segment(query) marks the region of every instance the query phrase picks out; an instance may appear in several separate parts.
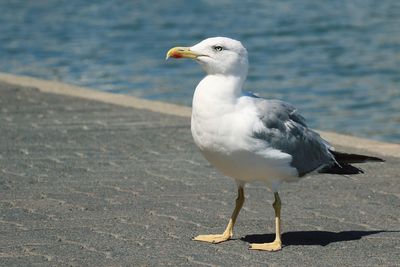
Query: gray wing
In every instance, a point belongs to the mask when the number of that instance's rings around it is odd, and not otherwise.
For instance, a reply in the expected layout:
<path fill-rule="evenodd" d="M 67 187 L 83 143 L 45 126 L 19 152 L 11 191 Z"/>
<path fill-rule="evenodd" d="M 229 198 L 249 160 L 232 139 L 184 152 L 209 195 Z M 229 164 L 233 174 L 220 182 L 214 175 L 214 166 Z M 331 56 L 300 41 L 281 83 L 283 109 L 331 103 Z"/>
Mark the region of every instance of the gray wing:
<path fill-rule="evenodd" d="M 259 116 L 265 126 L 261 132 L 255 132 L 253 137 L 266 141 L 272 147 L 292 156 L 292 160 L 291 165 L 296 168 L 300 177 L 322 166 L 333 164 L 335 161 L 333 156 L 329 151 L 330 146 L 328 142 L 321 138 L 320 135 L 307 127 L 304 117 L 299 114 L 294 107 L 287 103 L 277 100 L 268 100 L 260 98 L 256 100 L 256 103 Z"/>

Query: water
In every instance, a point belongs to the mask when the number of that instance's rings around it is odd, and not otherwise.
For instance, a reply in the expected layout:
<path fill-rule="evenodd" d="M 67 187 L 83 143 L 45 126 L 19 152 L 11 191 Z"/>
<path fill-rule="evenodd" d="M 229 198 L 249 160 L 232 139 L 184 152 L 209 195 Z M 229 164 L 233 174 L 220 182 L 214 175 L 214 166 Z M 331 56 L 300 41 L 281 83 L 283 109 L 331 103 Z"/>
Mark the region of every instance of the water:
<path fill-rule="evenodd" d="M 113 1 L 109 0 L 87 1 L 70 0 L 66 1 L 37 0 L 33 1 L 0 1 L 0 71 L 27 75 L 90 87 L 94 89 L 181 104 L 190 105 L 194 88 L 203 75 L 202 70 L 193 61 L 164 61 L 166 51 L 171 47 L 179 45 L 191 45 L 209 36 L 228 36 L 241 40 L 249 52 L 250 68 L 246 88 L 268 98 L 277 98 L 293 103 L 307 119 L 310 127 L 392 142 L 400 143 L 400 0 L 361 0 L 357 1 L 335 0 L 326 1 L 298 0 L 266 1 L 219 1 L 215 0 L 191 1 L 176 0 L 162 1 Z"/>

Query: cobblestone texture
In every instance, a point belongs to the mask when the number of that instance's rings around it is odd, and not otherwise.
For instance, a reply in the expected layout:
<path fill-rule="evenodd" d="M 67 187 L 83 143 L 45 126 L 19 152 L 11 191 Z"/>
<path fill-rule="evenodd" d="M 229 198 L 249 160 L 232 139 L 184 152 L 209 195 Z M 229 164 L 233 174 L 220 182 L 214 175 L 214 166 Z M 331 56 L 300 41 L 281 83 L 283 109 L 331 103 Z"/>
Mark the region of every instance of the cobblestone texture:
<path fill-rule="evenodd" d="M 215 171 L 201 156 L 192 142 L 189 119 L 182 118 L 57 95 L 41 93 L 37 90 L 0 83 L 0 266 L 260 266 L 394 266 L 400 264 L 400 204 L 399 159 L 387 158 L 384 164 L 363 164 L 366 174 L 350 177 L 322 175 L 304 179 L 297 184 L 286 184 L 281 192 L 284 248 L 281 252 L 272 253 L 247 250 L 250 242 L 265 242 L 273 239 L 274 223 L 271 194 L 263 184 L 251 184 L 246 187 L 246 203 L 239 217 L 233 240 L 217 245 L 195 242 L 189 239 L 196 234 L 217 233 L 223 231 L 233 207 L 236 194 L 234 182 Z"/>

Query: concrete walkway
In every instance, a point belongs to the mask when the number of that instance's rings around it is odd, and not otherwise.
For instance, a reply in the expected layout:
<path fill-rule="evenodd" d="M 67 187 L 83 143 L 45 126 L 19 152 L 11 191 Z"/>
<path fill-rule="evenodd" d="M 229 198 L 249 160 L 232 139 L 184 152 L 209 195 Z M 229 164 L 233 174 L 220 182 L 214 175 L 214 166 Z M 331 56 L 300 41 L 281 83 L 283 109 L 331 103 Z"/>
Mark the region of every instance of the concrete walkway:
<path fill-rule="evenodd" d="M 275 253 L 252 251 L 247 249 L 250 242 L 266 242 L 273 238 L 274 224 L 271 193 L 261 184 L 251 184 L 246 189 L 246 203 L 238 219 L 234 240 L 217 245 L 190 241 L 191 236 L 201 233 L 217 233 L 223 230 L 231 213 L 236 195 L 234 182 L 215 171 L 202 157 L 194 146 L 190 133 L 189 117 L 169 115 L 69 96 L 42 92 L 38 90 L 0 82 L 0 266 L 250 266 L 400 266 L 400 157 L 391 157 L 385 152 L 387 162 L 361 165 L 367 174 L 350 177 L 321 175 L 305 179 L 298 183 L 285 185 L 281 193 L 284 239 L 284 249 Z M 396 146 L 382 144 L 396 150 Z"/>

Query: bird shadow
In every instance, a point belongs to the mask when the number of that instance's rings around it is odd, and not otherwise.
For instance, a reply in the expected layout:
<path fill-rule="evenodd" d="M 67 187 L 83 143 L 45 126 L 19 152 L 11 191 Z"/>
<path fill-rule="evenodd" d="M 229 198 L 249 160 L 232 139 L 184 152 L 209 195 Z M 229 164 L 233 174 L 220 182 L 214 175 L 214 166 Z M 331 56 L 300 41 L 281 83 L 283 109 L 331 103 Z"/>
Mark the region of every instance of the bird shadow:
<path fill-rule="evenodd" d="M 344 231 L 340 232 L 320 231 L 305 231 L 287 232 L 282 234 L 283 246 L 315 245 L 325 246 L 331 243 L 338 242 L 343 242 L 347 241 L 358 240 L 366 236 L 382 233 L 389 232 L 400 232 L 399 231 L 374 230 L 376 231 Z M 240 239 L 243 241 L 250 243 L 264 243 L 271 242 L 275 239 L 275 234 L 255 234 L 251 235 L 248 235 Z"/>

